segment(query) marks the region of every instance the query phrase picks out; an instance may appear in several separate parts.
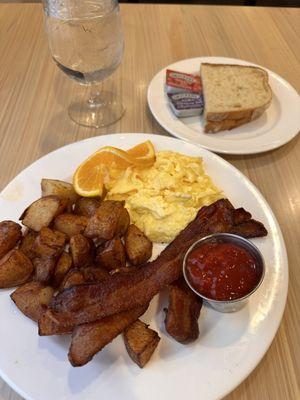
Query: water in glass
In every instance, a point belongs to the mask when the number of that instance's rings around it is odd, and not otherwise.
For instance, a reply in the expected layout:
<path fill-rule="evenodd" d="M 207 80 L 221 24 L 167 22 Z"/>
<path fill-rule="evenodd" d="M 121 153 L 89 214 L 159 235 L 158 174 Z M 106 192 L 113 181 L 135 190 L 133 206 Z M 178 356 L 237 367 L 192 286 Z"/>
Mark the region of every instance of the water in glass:
<path fill-rule="evenodd" d="M 118 2 L 113 0 L 70 1 L 48 0 L 46 5 L 44 5 L 46 14 L 46 25 L 52 57 L 60 69 L 64 72 L 71 78 L 83 84 L 94 84 L 100 82 L 110 75 L 117 68 L 121 61 L 124 44 Z"/>

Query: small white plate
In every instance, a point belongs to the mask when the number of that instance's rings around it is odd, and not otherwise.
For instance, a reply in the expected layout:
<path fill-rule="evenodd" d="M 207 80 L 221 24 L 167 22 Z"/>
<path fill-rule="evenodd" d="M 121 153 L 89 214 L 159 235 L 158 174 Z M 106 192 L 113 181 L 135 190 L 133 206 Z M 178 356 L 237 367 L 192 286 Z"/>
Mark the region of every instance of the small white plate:
<path fill-rule="evenodd" d="M 199 73 L 201 62 L 248 65 L 256 65 L 242 60 L 220 57 L 200 57 L 180 61 L 168 66 L 155 75 L 149 86 L 147 96 L 150 109 L 152 113 L 161 126 L 174 136 L 199 145 L 214 152 L 228 154 L 252 154 L 265 152 L 280 147 L 294 138 L 300 130 L 300 97 L 294 88 L 286 81 L 275 73 L 263 67 L 269 74 L 269 81 L 273 94 L 272 103 L 263 115 L 258 119 L 229 131 L 224 131 L 213 134 L 204 133 L 204 117 L 177 118 L 170 109 L 164 88 L 165 82 L 166 68 L 194 74 Z"/>
<path fill-rule="evenodd" d="M 70 339 L 66 336 L 39 337 L 36 324 L 20 313 L 9 297 L 12 290 L 0 290 L 0 341 L 1 345 L 0 360 L 0 375 L 11 387 L 27 400 L 95 400 L 101 398 L 112 400 L 133 400 L 198 399 L 213 400 L 220 399 L 237 386 L 257 365 L 267 350 L 279 326 L 286 300 L 288 280 L 288 266 L 285 246 L 279 226 L 267 202 L 251 182 L 238 170 L 218 156 L 195 145 L 172 138 L 155 135 L 131 134 L 115 134 L 88 139 L 63 147 L 43 157 L 21 172 L 0 194 L 0 220 L 9 219 L 17 221 L 21 213 L 31 202 L 40 197 L 40 180 L 44 177 L 69 180 L 78 164 L 101 146 L 110 145 L 126 149 L 148 139 L 152 141 L 156 150 L 171 150 L 194 156 L 203 157 L 206 171 L 236 207 L 243 207 L 252 213 L 253 217 L 263 222 L 269 232 L 267 237 L 253 240 L 263 254 L 266 264 L 265 280 L 244 309 L 232 314 L 222 314 L 206 306 L 202 308 L 199 321 L 201 334 L 196 342 L 182 346 L 165 333 L 164 322 L 165 314 L 163 310 L 167 305 L 166 296 L 162 293 L 154 298 L 147 312 L 141 319 L 160 333 L 161 341 L 149 363 L 142 370 L 128 357 L 121 335 L 108 345 L 84 367 L 74 368 L 69 364 L 67 356 Z M 161 250 L 162 246 L 155 246 L 155 254 Z"/>

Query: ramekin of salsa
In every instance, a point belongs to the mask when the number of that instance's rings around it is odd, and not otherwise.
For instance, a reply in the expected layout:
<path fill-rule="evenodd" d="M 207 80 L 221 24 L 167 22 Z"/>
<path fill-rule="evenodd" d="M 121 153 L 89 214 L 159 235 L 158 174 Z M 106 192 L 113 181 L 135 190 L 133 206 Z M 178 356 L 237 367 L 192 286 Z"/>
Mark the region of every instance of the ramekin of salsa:
<path fill-rule="evenodd" d="M 183 272 L 186 282 L 194 292 L 210 303 L 212 307 L 222 312 L 233 312 L 242 308 L 246 303 L 250 295 L 254 293 L 261 283 L 264 276 L 264 263 L 262 255 L 256 246 L 248 240 L 242 237 L 233 234 L 219 233 L 205 237 L 194 243 L 186 253 L 183 264 Z"/>

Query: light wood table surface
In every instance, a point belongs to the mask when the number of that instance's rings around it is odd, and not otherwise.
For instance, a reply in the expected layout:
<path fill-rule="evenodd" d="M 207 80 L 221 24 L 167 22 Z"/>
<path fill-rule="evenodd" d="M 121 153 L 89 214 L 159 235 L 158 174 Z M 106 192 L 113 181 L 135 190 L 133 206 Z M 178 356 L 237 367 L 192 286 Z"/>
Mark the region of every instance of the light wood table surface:
<path fill-rule="evenodd" d="M 290 9 L 173 5 L 121 5 L 126 44 L 126 50 L 122 64 L 114 78 L 115 85 L 123 99 L 127 112 L 120 121 L 106 129 L 89 129 L 75 125 L 68 117 L 66 109 L 77 86 L 61 73 L 51 60 L 43 25 L 42 7 L 38 4 L 0 4 L 0 190 L 4 187 L 15 175 L 39 157 L 66 144 L 93 136 L 115 132 L 152 132 L 168 135 L 156 122 L 149 112 L 146 101 L 147 86 L 155 73 L 165 66 L 180 59 L 201 56 L 226 56 L 244 59 L 264 66 L 278 73 L 300 91 L 300 9 Z M 228 156 L 224 157 L 249 177 L 260 190 L 270 204 L 281 226 L 288 250 L 290 273 L 289 293 L 284 317 L 278 332 L 268 352 L 255 370 L 236 390 L 226 397 L 227 400 L 295 400 L 300 398 L 300 190 L 300 142 L 298 137 L 280 149 L 256 156 Z M 0 379 L 0 400 L 16 400 L 22 399 Z"/>

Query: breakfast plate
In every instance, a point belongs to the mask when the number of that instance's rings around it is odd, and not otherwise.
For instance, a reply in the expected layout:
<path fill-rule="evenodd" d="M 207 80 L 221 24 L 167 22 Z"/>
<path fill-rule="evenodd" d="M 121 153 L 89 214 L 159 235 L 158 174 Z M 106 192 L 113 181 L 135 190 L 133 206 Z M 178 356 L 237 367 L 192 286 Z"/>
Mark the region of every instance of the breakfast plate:
<path fill-rule="evenodd" d="M 278 328 L 285 306 L 288 283 L 288 264 L 285 246 L 278 223 L 266 201 L 252 183 L 238 170 L 215 154 L 192 144 L 164 136 L 140 134 L 114 134 L 92 138 L 63 147 L 43 157 L 21 172 L 0 194 L 1 213 L 0 220 L 9 219 L 17 221 L 23 209 L 40 196 L 40 180 L 45 177 L 57 179 L 70 180 L 77 166 L 92 153 L 102 146 L 109 145 L 126 149 L 146 140 L 151 140 L 156 150 L 169 150 L 203 158 L 206 172 L 236 207 L 245 207 L 257 219 L 263 222 L 269 233 L 266 237 L 252 240 L 263 254 L 266 265 L 265 279 L 259 289 L 251 297 L 247 306 L 236 313 L 222 314 L 207 306 L 202 309 L 200 317 L 200 335 L 197 341 L 188 345 L 178 344 L 164 330 L 164 308 L 167 304 L 164 292 L 154 298 L 142 319 L 160 334 L 161 341 L 150 362 L 141 370 L 128 357 L 121 337 L 117 338 L 94 357 L 90 363 L 80 368 L 75 368 L 70 365 L 67 358 L 69 336 L 38 337 L 36 324 L 20 313 L 9 297 L 12 289 L 0 290 L 0 340 L 1 344 L 0 375 L 15 391 L 28 400 L 77 399 L 99 399 L 99 392 L 103 398 L 128 400 L 137 399 L 179 399 L 186 397 L 192 400 L 200 396 L 207 400 L 220 399 L 242 382 L 258 364 L 270 345 Z M 154 256 L 162 250 L 162 244 L 154 247 Z"/>
<path fill-rule="evenodd" d="M 177 118 L 170 109 L 164 88 L 166 73 L 166 69 L 195 74 L 199 73 L 201 63 L 206 62 L 210 63 L 252 65 L 256 64 L 237 59 L 221 57 L 200 57 L 179 61 L 166 67 L 156 74 L 149 85 L 147 96 L 150 109 L 155 118 L 161 126 L 174 136 L 196 144 L 213 152 L 228 154 L 255 154 L 278 148 L 291 140 L 298 134 L 300 127 L 300 97 L 294 88 L 285 80 L 275 73 L 263 67 L 269 74 L 269 81 L 273 94 L 271 105 L 262 116 L 258 119 L 229 131 L 223 131 L 215 134 L 209 133 L 204 133 L 204 122 L 202 117 Z"/>

